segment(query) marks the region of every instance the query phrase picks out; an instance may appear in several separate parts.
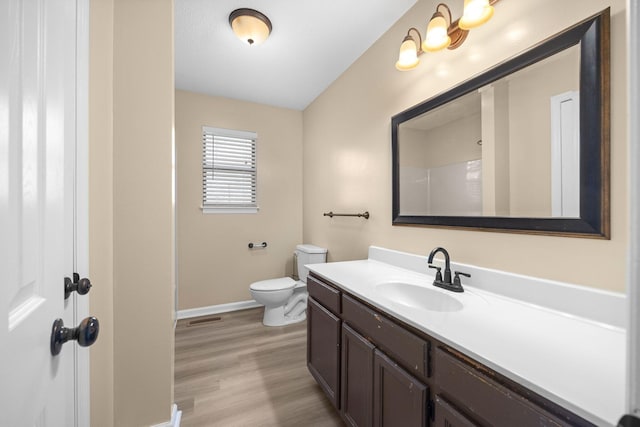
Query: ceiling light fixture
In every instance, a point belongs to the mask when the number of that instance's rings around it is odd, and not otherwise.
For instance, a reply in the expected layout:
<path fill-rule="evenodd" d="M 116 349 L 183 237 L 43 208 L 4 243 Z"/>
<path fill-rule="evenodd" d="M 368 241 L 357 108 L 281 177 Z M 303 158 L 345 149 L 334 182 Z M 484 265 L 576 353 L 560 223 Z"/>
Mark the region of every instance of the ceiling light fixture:
<path fill-rule="evenodd" d="M 229 16 L 229 23 L 237 37 L 249 45 L 257 45 L 265 41 L 272 31 L 272 24 L 268 17 L 262 13 L 253 9 L 245 8 L 233 10 Z"/>
<path fill-rule="evenodd" d="M 426 51 L 433 52 L 447 48 L 451 50 L 458 48 L 466 39 L 469 29 L 478 27 L 486 22 L 493 16 L 494 10 L 493 5 L 500 0 L 465 0 L 462 18 L 452 22 L 451 12 L 448 6 L 443 3 L 438 4 L 435 12 L 429 21 L 423 42 L 419 31 L 413 27 L 409 30 L 402 43 L 396 68 L 401 71 L 411 70 L 419 64 L 419 56 Z M 417 45 L 415 39 L 411 34 L 412 30 L 416 33 L 419 41 Z"/>

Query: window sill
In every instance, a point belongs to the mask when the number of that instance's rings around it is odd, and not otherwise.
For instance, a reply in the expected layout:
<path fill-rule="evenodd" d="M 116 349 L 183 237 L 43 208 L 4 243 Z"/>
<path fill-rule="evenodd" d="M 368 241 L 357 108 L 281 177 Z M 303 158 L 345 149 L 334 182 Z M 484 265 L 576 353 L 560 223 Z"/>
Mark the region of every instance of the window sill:
<path fill-rule="evenodd" d="M 203 214 L 253 214 L 258 213 L 259 209 L 258 207 L 201 207 Z"/>

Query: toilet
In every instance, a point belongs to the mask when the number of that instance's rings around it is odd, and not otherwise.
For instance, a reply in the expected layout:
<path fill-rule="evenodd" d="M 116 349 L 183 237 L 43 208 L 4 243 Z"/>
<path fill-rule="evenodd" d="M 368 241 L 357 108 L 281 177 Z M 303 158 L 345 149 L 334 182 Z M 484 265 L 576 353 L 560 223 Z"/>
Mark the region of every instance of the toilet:
<path fill-rule="evenodd" d="M 299 280 L 296 281 L 289 277 L 265 280 L 252 283 L 250 287 L 251 296 L 257 302 L 265 306 L 263 321 L 264 326 L 282 326 L 306 320 L 307 292 L 306 285 L 308 270 L 304 265 L 326 262 L 327 249 L 308 244 L 301 244 L 296 246 L 295 255 Z"/>

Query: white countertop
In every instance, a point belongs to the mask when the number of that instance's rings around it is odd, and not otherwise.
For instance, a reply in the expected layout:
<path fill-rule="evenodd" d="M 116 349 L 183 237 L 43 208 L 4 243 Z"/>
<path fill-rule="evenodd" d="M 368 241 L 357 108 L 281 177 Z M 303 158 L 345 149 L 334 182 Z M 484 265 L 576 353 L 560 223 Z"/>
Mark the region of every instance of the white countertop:
<path fill-rule="evenodd" d="M 310 265 L 310 270 L 404 322 L 449 345 L 513 380 L 599 426 L 615 426 L 625 410 L 626 334 L 624 328 L 567 313 L 486 290 L 479 286 L 466 285 L 463 277 L 464 293 L 455 293 L 432 286 L 433 276 L 371 259 Z M 390 300 L 376 290 L 376 285 L 388 282 L 402 282 L 425 287 L 447 294 L 461 302 L 465 308 L 459 311 L 441 312 L 412 307 Z M 553 293 L 553 286 L 546 285 L 540 288 Z"/>

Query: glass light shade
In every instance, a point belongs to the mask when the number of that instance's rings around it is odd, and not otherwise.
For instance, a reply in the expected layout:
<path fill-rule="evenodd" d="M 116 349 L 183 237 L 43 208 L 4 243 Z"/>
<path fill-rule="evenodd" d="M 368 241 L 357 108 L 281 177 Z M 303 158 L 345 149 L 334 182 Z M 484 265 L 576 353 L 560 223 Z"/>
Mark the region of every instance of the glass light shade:
<path fill-rule="evenodd" d="M 477 27 L 485 23 L 493 16 L 494 8 L 489 4 L 489 0 L 465 0 L 464 5 L 463 15 L 460 19 L 458 24 L 461 29 L 466 30 Z"/>
<path fill-rule="evenodd" d="M 415 40 L 411 36 L 406 36 L 400 48 L 399 58 L 396 64 L 396 69 L 403 71 L 410 70 L 414 68 L 418 65 L 419 61 L 417 53 L 417 48 Z"/>
<path fill-rule="evenodd" d="M 234 18 L 231 23 L 231 27 L 238 38 L 250 45 L 257 45 L 265 41 L 268 37 L 270 33 L 270 29 L 267 23 L 257 17 L 249 15 L 241 15 Z"/>
<path fill-rule="evenodd" d="M 428 25 L 425 39 L 422 45 L 424 51 L 438 51 L 446 48 L 451 44 L 451 39 L 448 34 L 447 22 L 441 14 L 434 14 Z"/>

